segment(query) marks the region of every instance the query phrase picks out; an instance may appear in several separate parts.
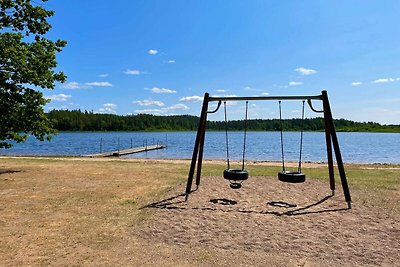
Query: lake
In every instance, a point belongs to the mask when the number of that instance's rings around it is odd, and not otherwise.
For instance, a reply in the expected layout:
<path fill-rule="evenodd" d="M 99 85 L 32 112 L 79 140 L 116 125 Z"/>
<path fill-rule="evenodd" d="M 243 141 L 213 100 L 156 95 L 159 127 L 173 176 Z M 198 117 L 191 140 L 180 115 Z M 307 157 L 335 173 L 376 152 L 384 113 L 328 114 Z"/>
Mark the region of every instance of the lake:
<path fill-rule="evenodd" d="M 53 138 L 51 142 L 42 142 L 30 137 L 27 142 L 22 144 L 16 144 L 12 149 L 0 149 L 0 155 L 44 155 L 49 156 L 62 155 L 75 156 L 89 154 L 114 150 L 118 150 L 118 139 L 120 149 L 142 146 L 147 142 L 148 145 L 159 143 L 167 144 L 167 149 L 158 150 L 124 156 L 131 158 L 155 158 L 178 159 L 191 159 L 196 132 L 190 132 L 62 132 Z M 360 133 L 338 133 L 338 137 L 343 159 L 347 163 L 400 163 L 400 133 Z M 280 132 L 248 132 L 246 147 L 246 159 L 257 161 L 279 161 L 281 157 Z M 326 162 L 326 150 L 324 133 L 318 132 L 305 132 L 303 144 L 303 161 Z M 204 159 L 226 159 L 226 153 L 225 132 L 206 132 Z M 285 160 L 290 161 L 298 161 L 300 132 L 284 132 L 284 142 Z M 229 151 L 231 159 L 238 160 L 242 158 L 243 140 L 243 132 L 229 132 Z"/>

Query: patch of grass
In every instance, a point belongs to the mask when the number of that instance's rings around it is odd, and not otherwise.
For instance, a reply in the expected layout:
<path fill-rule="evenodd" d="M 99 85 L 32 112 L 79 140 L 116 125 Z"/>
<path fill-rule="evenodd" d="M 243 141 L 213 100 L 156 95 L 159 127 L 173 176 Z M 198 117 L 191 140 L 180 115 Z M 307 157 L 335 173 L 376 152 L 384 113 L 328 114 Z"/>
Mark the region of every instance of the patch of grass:
<path fill-rule="evenodd" d="M 208 262 L 211 258 L 211 254 L 208 249 L 202 248 L 198 253 L 196 260 L 201 263 L 203 263 Z"/>

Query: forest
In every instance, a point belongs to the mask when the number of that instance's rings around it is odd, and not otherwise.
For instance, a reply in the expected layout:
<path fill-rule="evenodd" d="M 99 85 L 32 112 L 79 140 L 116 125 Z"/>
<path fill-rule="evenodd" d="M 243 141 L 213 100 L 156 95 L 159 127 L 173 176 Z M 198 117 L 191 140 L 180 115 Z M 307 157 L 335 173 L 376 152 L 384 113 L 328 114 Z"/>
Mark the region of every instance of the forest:
<path fill-rule="evenodd" d="M 52 110 L 46 114 L 53 124 L 53 127 L 59 131 L 196 131 L 199 119 L 197 116 L 186 115 L 160 116 L 147 114 L 127 115 L 99 114 L 88 111 L 74 110 Z M 344 119 L 335 119 L 334 123 L 337 131 L 350 132 L 400 132 L 400 125 L 384 125 L 374 122 L 356 122 Z M 252 119 L 247 121 L 247 130 L 252 131 L 279 131 L 281 128 L 281 122 L 277 119 Z M 304 131 L 324 131 L 324 123 L 323 118 L 306 118 L 303 122 Z M 302 120 L 298 118 L 282 120 L 282 128 L 286 131 L 299 131 L 302 126 Z M 207 121 L 207 130 L 214 131 L 224 131 L 226 127 L 225 121 Z M 244 129 L 244 120 L 233 120 L 228 122 L 228 130 L 237 130 L 239 131 Z"/>

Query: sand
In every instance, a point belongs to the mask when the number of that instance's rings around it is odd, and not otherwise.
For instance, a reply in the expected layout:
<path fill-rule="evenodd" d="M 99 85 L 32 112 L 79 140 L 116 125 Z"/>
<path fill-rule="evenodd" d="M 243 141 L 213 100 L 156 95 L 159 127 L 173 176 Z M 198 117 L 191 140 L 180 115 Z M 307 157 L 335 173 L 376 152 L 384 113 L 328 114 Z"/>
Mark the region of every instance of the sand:
<path fill-rule="evenodd" d="M 369 202 L 356 190 L 352 190 L 353 208 L 349 209 L 339 188 L 332 197 L 328 182 L 309 180 L 302 184 L 289 184 L 280 182 L 274 177 L 252 177 L 243 183 L 242 189 L 234 190 L 229 188 L 229 182 L 219 177 L 203 177 L 199 189 L 191 194 L 187 203 L 181 194 L 185 188 L 184 184 L 166 198 L 143 207 L 155 210 L 153 218 L 145 221 L 139 232 L 131 233 L 155 244 L 163 244 L 185 248 L 213 248 L 222 255 L 231 254 L 230 264 L 268 266 L 400 266 L 400 223 L 389 215 L 387 211 Z M 241 261 L 241 255 L 247 255 L 246 262 Z M 217 261 L 212 265 L 226 265 Z"/>

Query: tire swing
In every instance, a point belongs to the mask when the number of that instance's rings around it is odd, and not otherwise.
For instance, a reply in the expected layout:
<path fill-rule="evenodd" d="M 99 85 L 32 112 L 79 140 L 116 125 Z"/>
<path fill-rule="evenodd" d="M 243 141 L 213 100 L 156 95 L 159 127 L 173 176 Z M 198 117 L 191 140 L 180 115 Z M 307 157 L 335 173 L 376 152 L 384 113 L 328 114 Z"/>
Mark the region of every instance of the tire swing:
<path fill-rule="evenodd" d="M 240 169 L 230 169 L 229 149 L 228 130 L 228 126 L 226 106 L 226 100 L 224 104 L 225 131 L 226 143 L 227 169 L 224 170 L 223 175 L 224 179 L 229 180 L 230 184 L 230 188 L 235 189 L 240 189 L 243 181 L 248 179 L 248 171 L 244 169 L 245 159 L 246 142 L 247 128 L 248 105 L 248 101 L 246 101 L 246 108 L 244 126 L 244 136 L 243 147 L 242 168 Z"/>
<path fill-rule="evenodd" d="M 300 143 L 299 160 L 298 167 L 297 171 L 286 171 L 285 166 L 284 152 L 283 133 L 282 110 L 281 105 L 281 101 L 279 101 L 279 106 L 280 122 L 281 126 L 280 133 L 281 147 L 282 167 L 282 171 L 278 173 L 278 179 L 283 182 L 292 183 L 301 183 L 305 182 L 305 178 L 306 178 L 305 174 L 301 172 L 302 154 L 303 135 L 304 129 L 304 114 L 305 102 L 303 99 L 302 108 L 301 128 Z"/>

